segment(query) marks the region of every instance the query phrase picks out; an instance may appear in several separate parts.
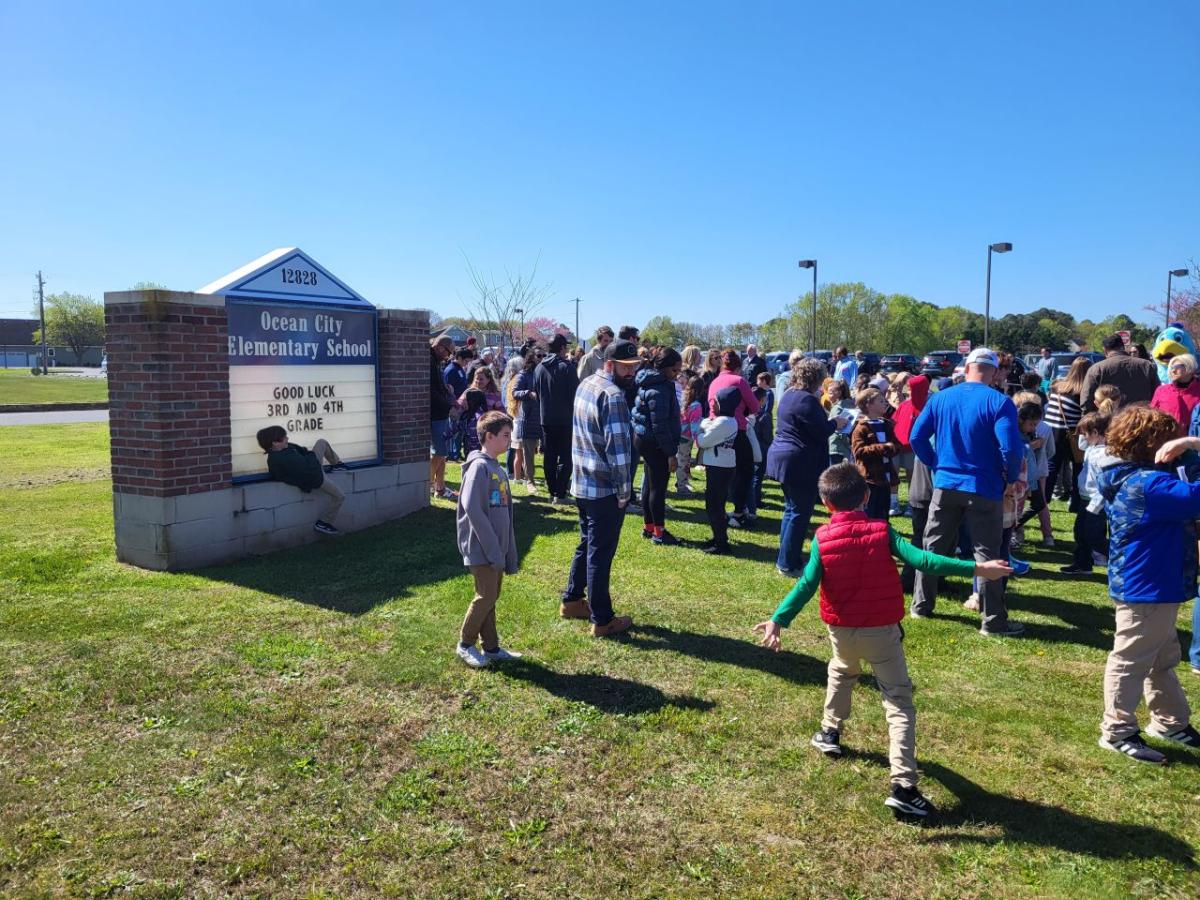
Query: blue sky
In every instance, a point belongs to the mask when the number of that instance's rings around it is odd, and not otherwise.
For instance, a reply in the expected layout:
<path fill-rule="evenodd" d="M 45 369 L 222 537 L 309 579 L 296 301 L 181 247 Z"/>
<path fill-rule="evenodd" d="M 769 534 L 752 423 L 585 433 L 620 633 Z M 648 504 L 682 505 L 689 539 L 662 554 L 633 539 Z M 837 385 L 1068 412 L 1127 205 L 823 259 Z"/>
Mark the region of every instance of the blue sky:
<path fill-rule="evenodd" d="M 267 4 L 71 4 L 3 0 L 0 11 L 0 315 L 26 314 L 35 270 L 45 270 L 49 289 L 99 295 L 147 279 L 190 290 L 277 246 L 299 245 L 378 305 L 461 314 L 469 287 L 462 255 L 487 269 L 528 269 L 540 253 L 542 276 L 556 287 L 546 312 L 571 324 L 579 295 L 583 330 L 663 315 L 703 322 L 762 321 L 779 311 L 811 283 L 795 260 L 818 257 L 822 280 L 853 280 L 940 303 L 982 307 L 986 245 L 1007 239 L 1016 250 L 995 260 L 993 314 L 1052 306 L 1095 319 L 1162 300 L 1167 269 L 1200 258 L 1200 124 L 1195 105 L 1200 76 L 1200 6 L 1193 2 L 638 4 Z"/>

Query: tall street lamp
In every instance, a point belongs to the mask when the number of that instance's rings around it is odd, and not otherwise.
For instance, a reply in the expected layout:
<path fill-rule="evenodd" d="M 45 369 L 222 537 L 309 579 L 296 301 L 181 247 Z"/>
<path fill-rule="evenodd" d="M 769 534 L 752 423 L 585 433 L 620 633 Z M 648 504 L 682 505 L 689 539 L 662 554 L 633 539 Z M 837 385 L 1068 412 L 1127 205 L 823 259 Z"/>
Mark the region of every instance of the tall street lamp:
<path fill-rule="evenodd" d="M 1014 245 L 1010 242 L 997 242 L 989 245 L 988 249 L 985 303 L 984 346 L 990 347 L 989 339 L 990 329 L 990 297 L 992 256 L 993 252 L 998 253 L 1010 252 Z"/>
<path fill-rule="evenodd" d="M 520 317 L 520 329 L 517 338 L 520 342 L 524 342 L 524 308 L 514 308 L 513 312 Z M 514 341 L 514 346 L 516 345 L 516 341 Z"/>
<path fill-rule="evenodd" d="M 1181 269 L 1169 270 L 1168 274 L 1166 304 L 1165 327 L 1170 327 L 1170 316 L 1172 293 L 1172 286 L 1171 288 L 1172 277 L 1185 277 L 1188 273 L 1188 269 L 1182 267 Z"/>
<path fill-rule="evenodd" d="M 813 272 L 813 293 L 811 317 L 810 349 L 810 355 L 815 357 L 816 342 L 817 300 L 817 260 L 813 259 L 800 260 L 798 264 L 800 268 L 811 268 Z"/>

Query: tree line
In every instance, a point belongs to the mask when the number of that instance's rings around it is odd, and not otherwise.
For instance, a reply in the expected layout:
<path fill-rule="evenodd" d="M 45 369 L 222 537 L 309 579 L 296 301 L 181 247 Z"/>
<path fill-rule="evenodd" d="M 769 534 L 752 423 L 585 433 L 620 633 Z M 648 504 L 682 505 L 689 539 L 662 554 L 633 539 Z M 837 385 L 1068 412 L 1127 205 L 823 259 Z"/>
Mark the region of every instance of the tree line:
<path fill-rule="evenodd" d="M 822 285 L 817 293 L 816 348 L 831 349 L 840 345 L 883 353 L 921 353 L 941 349 L 952 349 L 964 338 L 976 346 L 983 344 L 984 318 L 981 313 L 956 305 L 941 307 L 905 294 L 885 294 L 859 282 Z M 650 319 L 640 331 L 645 342 L 677 348 L 692 344 L 704 347 L 757 345 L 762 352 L 808 349 L 812 330 L 812 292 L 789 304 L 779 315 L 758 323 L 702 324 L 659 315 Z M 1103 338 L 1117 331 L 1129 330 L 1135 343 L 1149 343 L 1161 326 L 1136 322 L 1124 313 L 1096 321 L 1089 319 L 1076 320 L 1071 314 L 1049 307 L 992 318 L 989 337 L 992 347 L 1018 353 L 1035 351 L 1044 346 L 1054 350 L 1098 348 Z M 1186 312 L 1177 298 L 1180 316 Z"/>

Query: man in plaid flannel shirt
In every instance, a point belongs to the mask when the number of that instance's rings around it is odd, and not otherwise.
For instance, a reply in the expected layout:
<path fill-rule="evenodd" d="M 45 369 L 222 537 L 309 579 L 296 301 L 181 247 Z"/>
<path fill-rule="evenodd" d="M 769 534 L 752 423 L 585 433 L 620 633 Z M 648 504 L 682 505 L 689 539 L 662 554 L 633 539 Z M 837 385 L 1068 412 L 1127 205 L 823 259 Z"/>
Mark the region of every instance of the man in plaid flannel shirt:
<path fill-rule="evenodd" d="M 610 572 L 632 487 L 632 432 L 626 393 L 641 362 L 635 344 L 626 340 L 615 340 L 606 349 L 604 368 L 583 381 L 576 392 L 573 411 L 572 452 L 572 490 L 579 511 L 580 537 L 561 602 L 560 615 L 564 618 L 591 619 L 593 637 L 616 635 L 633 625 L 630 616 L 614 616 L 609 588 Z"/>

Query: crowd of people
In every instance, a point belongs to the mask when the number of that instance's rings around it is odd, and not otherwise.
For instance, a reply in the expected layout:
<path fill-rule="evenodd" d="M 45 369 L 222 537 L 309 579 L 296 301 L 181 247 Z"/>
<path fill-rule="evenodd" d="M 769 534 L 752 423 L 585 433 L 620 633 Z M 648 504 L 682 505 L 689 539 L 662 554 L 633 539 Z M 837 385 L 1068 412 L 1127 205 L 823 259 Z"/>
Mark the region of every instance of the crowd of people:
<path fill-rule="evenodd" d="M 644 539 L 662 547 L 684 544 L 667 529 L 671 475 L 677 496 L 692 495 L 695 474 L 704 473 L 704 501 L 711 537 L 698 548 L 714 556 L 738 552 L 730 534 L 756 526 L 764 478 L 779 482 L 784 500 L 776 568 L 797 583 L 771 619 L 757 625 L 765 645 L 778 650 L 781 631 L 818 590 L 833 649 L 824 719 L 812 742 L 823 754 L 836 755 L 861 660 L 871 663 L 888 711 L 893 787 L 887 804 L 907 815 L 926 816 L 933 808 L 916 787 L 912 691 L 903 654 L 901 620 L 933 617 L 942 576 L 970 575 L 975 583 L 963 606 L 979 613 L 981 636 L 1018 637 L 1026 628 L 1009 616 L 1006 582 L 1031 570 L 1018 556 L 1026 525 L 1037 520 L 1043 545 L 1054 546 L 1048 507 L 1056 496 L 1075 514 L 1073 560 L 1060 571 L 1079 578 L 1104 565 L 1117 612 L 1114 645 L 1105 669 L 1100 746 L 1146 763 L 1166 760 L 1144 738 L 1134 712 L 1144 695 L 1150 714 L 1149 734 L 1200 750 L 1175 668 L 1181 657 L 1175 622 L 1179 604 L 1195 596 L 1197 547 L 1193 523 L 1200 513 L 1200 382 L 1192 354 L 1171 357 L 1164 384 L 1153 361 L 1129 354 L 1117 334 L 1104 342 L 1105 359 L 1076 358 L 1062 379 L 1034 370 L 1013 384 L 1011 355 L 977 347 L 967 356 L 961 376 L 932 381 L 924 375 L 865 373 L 843 346 L 829 366 L 795 351 L 779 392 L 756 347 L 707 351 L 642 346 L 636 327 L 600 328 L 590 352 L 570 354 L 565 336 L 522 345 L 508 361 L 456 350 L 447 337 L 433 340 L 430 353 L 431 492 L 457 502 L 459 547 L 477 585 L 457 651 L 469 666 L 518 656 L 500 647 L 494 621 L 501 574 L 516 571 L 511 482 L 558 505 L 574 497 L 580 536 L 560 598 L 560 616 L 588 621 L 596 638 L 629 630 L 632 618 L 615 613 L 609 583 L 625 514 L 641 515 Z M 461 497 L 445 486 L 445 462 L 465 450 Z M 899 514 L 912 517 L 912 543 L 901 538 L 887 522 Z M 818 501 L 832 514 L 804 548 Z M 1192 670 L 1200 675 L 1199 639 L 1191 649 Z M 544 488 L 537 487 L 534 460 L 540 451 Z M 900 508 L 900 484 L 907 484 L 907 506 Z"/>

